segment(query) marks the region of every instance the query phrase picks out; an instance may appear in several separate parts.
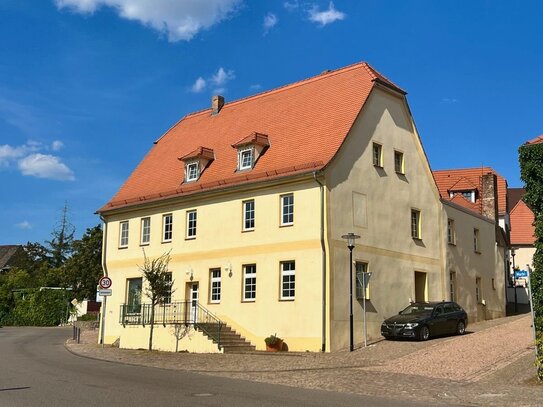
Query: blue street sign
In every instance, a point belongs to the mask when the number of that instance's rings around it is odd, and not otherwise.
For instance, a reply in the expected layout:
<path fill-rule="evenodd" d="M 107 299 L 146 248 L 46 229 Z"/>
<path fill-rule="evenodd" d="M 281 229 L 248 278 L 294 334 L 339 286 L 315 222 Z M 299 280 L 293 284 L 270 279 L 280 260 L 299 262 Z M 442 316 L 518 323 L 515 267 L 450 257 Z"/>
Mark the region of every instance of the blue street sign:
<path fill-rule="evenodd" d="M 528 271 L 524 270 L 518 270 L 516 271 L 515 272 L 515 278 L 521 278 L 528 277 Z"/>

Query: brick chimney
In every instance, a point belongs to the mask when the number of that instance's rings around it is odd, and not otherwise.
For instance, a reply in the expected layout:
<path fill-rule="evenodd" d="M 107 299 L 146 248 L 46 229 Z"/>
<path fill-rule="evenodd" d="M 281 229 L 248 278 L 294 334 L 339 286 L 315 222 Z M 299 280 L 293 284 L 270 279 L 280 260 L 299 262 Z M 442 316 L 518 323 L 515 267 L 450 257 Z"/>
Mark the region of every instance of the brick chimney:
<path fill-rule="evenodd" d="M 224 105 L 224 97 L 220 95 L 214 95 L 212 98 L 212 115 L 214 115 L 218 114 Z"/>
<path fill-rule="evenodd" d="M 488 173 L 482 176 L 482 215 L 493 220 L 498 223 L 498 205 L 497 182 L 497 178 L 495 174 L 491 173 Z"/>

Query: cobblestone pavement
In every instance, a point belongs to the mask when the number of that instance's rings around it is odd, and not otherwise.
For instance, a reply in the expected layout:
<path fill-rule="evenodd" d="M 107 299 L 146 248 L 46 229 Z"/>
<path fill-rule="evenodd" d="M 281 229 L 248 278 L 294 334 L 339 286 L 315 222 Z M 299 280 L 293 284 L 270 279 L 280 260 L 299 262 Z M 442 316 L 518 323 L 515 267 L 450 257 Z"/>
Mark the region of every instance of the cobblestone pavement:
<path fill-rule="evenodd" d="M 529 315 L 520 315 L 471 325 L 465 336 L 439 338 L 424 342 L 400 341 L 382 341 L 351 352 L 344 351 L 332 353 L 276 353 L 256 352 L 244 354 L 193 354 L 121 349 L 97 345 L 97 331 L 83 331 L 81 343 L 77 344 L 70 340 L 65 344 L 70 351 L 83 356 L 117 362 L 176 370 L 183 370 L 205 374 L 292 386 L 414 400 L 436 404 L 454 404 L 496 406 L 543 406 L 543 384 L 539 384 L 535 378 L 533 362 L 533 349 Z"/>

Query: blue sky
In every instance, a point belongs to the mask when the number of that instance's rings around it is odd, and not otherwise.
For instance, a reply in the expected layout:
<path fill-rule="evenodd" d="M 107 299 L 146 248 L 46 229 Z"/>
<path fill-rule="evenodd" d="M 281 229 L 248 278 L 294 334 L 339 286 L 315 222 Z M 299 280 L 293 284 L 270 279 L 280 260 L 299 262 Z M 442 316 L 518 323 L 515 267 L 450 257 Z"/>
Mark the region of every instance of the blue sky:
<path fill-rule="evenodd" d="M 109 200 L 160 135 L 187 113 L 209 107 L 211 94 L 221 92 L 229 101 L 360 61 L 366 61 L 408 92 L 408 101 L 433 169 L 491 166 L 507 179 L 510 187 L 521 187 L 516 150 L 523 142 L 543 133 L 541 120 L 543 87 L 543 36 L 540 23 L 543 16 L 543 2 L 467 1 L 346 1 L 150 0 L 0 0 L 0 120 L 1 244 L 15 244 L 48 239 L 66 200 L 77 237 L 100 220 L 93 212 Z"/>

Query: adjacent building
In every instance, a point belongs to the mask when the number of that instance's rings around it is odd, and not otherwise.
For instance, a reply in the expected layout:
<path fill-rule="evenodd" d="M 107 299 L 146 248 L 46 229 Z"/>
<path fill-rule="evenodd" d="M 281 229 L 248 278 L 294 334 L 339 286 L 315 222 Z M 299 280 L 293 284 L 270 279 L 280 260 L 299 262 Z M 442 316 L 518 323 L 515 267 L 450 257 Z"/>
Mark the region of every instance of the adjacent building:
<path fill-rule="evenodd" d="M 413 301 L 456 299 L 467 310 L 472 321 L 505 315 L 504 260 L 498 245 L 499 202 L 494 193 L 494 211 L 476 212 L 453 199 L 444 199 L 435 181 L 408 106 L 406 92 L 366 63 L 359 63 L 226 104 L 222 96 L 213 97 L 211 108 L 187 115 L 160 138 L 116 194 L 99 212 L 104 222 L 104 269 L 113 282 L 102 329 L 105 343 L 118 341 L 122 348 L 145 348 L 149 332 L 149 304 L 140 270 L 145 255 L 151 258 L 170 253 L 171 293 L 156 310 L 155 343 L 157 349 L 215 352 L 224 351 L 225 324 L 259 349 L 264 349 L 264 338 L 272 334 L 280 336 L 291 351 L 334 351 L 348 347 L 350 276 L 354 285 L 355 343 L 364 342 L 363 304 L 365 308 L 368 340 L 380 339 L 380 323 Z M 358 234 L 351 265 L 347 245 L 341 236 L 350 232 Z M 372 277 L 364 288 L 361 276 L 370 271 Z M 497 176 L 491 178 L 496 193 Z"/>

